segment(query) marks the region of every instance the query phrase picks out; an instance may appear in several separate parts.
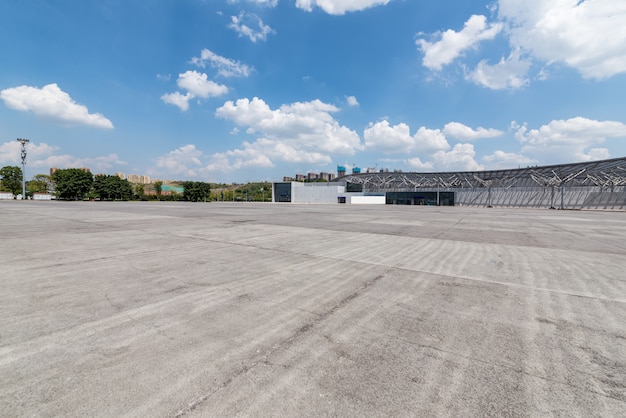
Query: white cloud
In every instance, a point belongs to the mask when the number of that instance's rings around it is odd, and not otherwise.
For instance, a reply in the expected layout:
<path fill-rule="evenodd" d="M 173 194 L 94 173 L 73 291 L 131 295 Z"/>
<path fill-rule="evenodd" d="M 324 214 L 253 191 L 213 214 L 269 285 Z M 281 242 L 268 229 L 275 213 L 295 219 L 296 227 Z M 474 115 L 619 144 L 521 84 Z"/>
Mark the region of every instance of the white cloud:
<path fill-rule="evenodd" d="M 607 149 L 594 147 L 603 143 L 608 138 L 626 138 L 626 125 L 620 122 L 612 121 L 600 121 L 579 117 L 566 120 L 554 120 L 538 129 L 529 130 L 525 125 L 518 128 L 515 136 L 523 144 L 522 152 L 534 156 L 546 163 L 559 162 L 586 161 L 610 157 Z"/>
<path fill-rule="evenodd" d="M 21 164 L 21 144 L 17 141 L 11 141 L 0 144 L 0 166 L 9 165 L 17 165 Z M 36 143 L 32 141 L 26 145 L 27 155 L 27 165 L 37 165 L 39 160 L 52 154 L 58 150 L 58 148 L 44 143 Z"/>
<path fill-rule="evenodd" d="M 388 121 L 384 120 L 375 124 L 371 124 L 364 132 L 365 148 L 382 152 L 386 154 L 400 153 L 421 152 L 425 153 L 449 149 L 449 145 L 443 133 L 439 130 L 428 129 L 424 127 L 420 127 L 414 136 L 411 135 L 409 126 L 403 122 L 391 127 Z"/>
<path fill-rule="evenodd" d="M 494 64 L 483 58 L 473 71 L 466 71 L 466 79 L 482 86 L 493 89 L 518 89 L 529 84 L 531 78 L 544 80 L 547 73 L 545 68 L 539 68 L 535 76 L 528 76 L 533 67 L 556 64 L 564 64 L 579 71 L 584 78 L 600 80 L 626 73 L 626 2 L 611 0 L 497 0 L 497 6 L 490 9 L 496 13 L 494 23 L 488 23 L 484 16 L 472 15 L 459 33 L 453 30 L 433 34 L 434 43 L 420 38 L 416 42 L 424 54 L 423 65 L 438 72 L 444 66 L 451 63 L 465 51 L 476 46 L 480 41 L 494 38 L 499 32 L 503 33 L 509 43 L 510 54 Z"/>
<path fill-rule="evenodd" d="M 228 89 L 226 86 L 218 84 L 208 79 L 206 74 L 195 71 L 187 71 L 184 73 L 180 74 L 177 83 L 180 88 L 186 90 L 194 97 L 206 98 L 219 96 L 227 93 Z"/>
<path fill-rule="evenodd" d="M 113 129 L 113 125 L 111 121 L 99 113 L 90 114 L 86 106 L 77 103 L 65 92 L 60 89 L 56 83 L 46 85 L 42 89 L 24 85 L 0 91 L 0 97 L 5 103 L 10 108 L 21 111 L 29 111 L 38 116 L 49 118 L 72 124 L 91 126 L 104 129 Z"/>
<path fill-rule="evenodd" d="M 538 161 L 520 154 L 510 153 L 498 150 L 491 154 L 483 157 L 482 159 L 487 165 L 490 170 L 503 169 L 512 169 L 520 167 L 525 167 L 533 165 L 537 165 Z"/>
<path fill-rule="evenodd" d="M 466 75 L 466 79 L 470 80 L 477 84 L 494 90 L 509 89 L 513 90 L 521 88 L 530 84 L 527 75 L 532 64 L 530 60 L 520 58 L 519 52 L 514 52 L 506 59 L 502 58 L 496 65 L 489 65 L 486 60 L 481 60 L 477 66 L 473 71 Z"/>
<path fill-rule="evenodd" d="M 418 152 L 424 152 L 443 151 L 449 149 L 450 146 L 446 139 L 445 135 L 438 129 L 429 129 L 424 127 L 420 127 L 414 137 L 416 140 L 414 150 Z"/>
<path fill-rule="evenodd" d="M 74 168 L 87 167 L 94 173 L 104 173 L 108 172 L 115 166 L 125 165 L 127 163 L 121 160 L 120 160 L 117 154 L 109 154 L 104 156 L 92 157 L 78 157 L 66 154 L 60 155 L 52 155 L 42 160 L 33 163 L 32 165 L 36 167 L 48 168 L 52 167 L 63 168 Z"/>
<path fill-rule="evenodd" d="M 269 26 L 264 24 L 262 20 L 256 15 L 252 13 L 246 13 L 242 12 L 237 16 L 231 16 L 231 23 L 228 27 L 238 33 L 240 37 L 246 37 L 255 43 L 260 40 L 262 41 L 266 41 L 268 35 L 276 32 Z"/>
<path fill-rule="evenodd" d="M 270 7 L 274 7 L 278 5 L 279 1 L 280 0 L 245 0 L 247 2 L 256 4 L 260 6 Z M 229 3 L 233 3 L 235 4 L 240 2 L 240 0 L 232 0 L 228 0 Z"/>
<path fill-rule="evenodd" d="M 449 30 L 434 35 L 441 38 L 435 42 L 429 42 L 423 39 L 418 39 L 416 43 L 424 53 L 423 65 L 433 70 L 441 70 L 443 66 L 451 63 L 465 51 L 476 47 L 480 41 L 493 39 L 502 30 L 503 26 L 501 23 L 497 23 L 488 25 L 485 16 L 479 15 L 472 15 L 465 24 L 463 29 L 459 32 L 453 30 Z"/>
<path fill-rule="evenodd" d="M 411 151 L 415 145 L 415 139 L 411 136 L 409 126 L 403 122 L 394 126 L 390 126 L 388 120 L 384 120 L 375 124 L 370 124 L 368 128 L 364 130 L 364 136 L 365 148 L 380 151 L 386 154 L 399 153 L 407 153 Z"/>
<path fill-rule="evenodd" d="M 443 132 L 446 136 L 465 141 L 469 141 L 486 138 L 492 138 L 500 136 L 504 133 L 503 132 L 492 128 L 486 129 L 482 127 L 479 127 L 475 130 L 459 122 L 450 122 L 444 126 Z"/>
<path fill-rule="evenodd" d="M 276 161 L 283 161 L 291 163 L 329 164 L 332 160 L 329 154 L 353 155 L 357 150 L 363 149 L 359 136 L 353 131 L 339 124 L 331 114 L 340 110 L 334 106 L 317 100 L 309 102 L 299 102 L 283 105 L 278 109 L 271 109 L 262 99 L 256 98 L 251 99 L 240 99 L 235 102 L 229 101 L 216 110 L 216 116 L 233 122 L 241 127 L 245 127 L 248 134 L 256 135 L 257 139 L 252 143 L 244 142 L 241 148 L 214 155 L 208 169 L 217 169 L 217 167 L 227 167 L 231 168 L 249 165 L 268 166 Z"/>
<path fill-rule="evenodd" d="M 206 74 L 195 71 L 187 71 L 184 73 L 180 74 L 177 83 L 180 88 L 188 91 L 184 95 L 179 92 L 167 93 L 160 97 L 164 102 L 178 107 L 183 111 L 187 111 L 189 107 L 189 101 L 195 97 L 203 98 L 216 97 L 227 93 L 228 89 L 225 85 L 221 85 L 209 80 Z"/>
<path fill-rule="evenodd" d="M 215 67 L 218 71 L 218 75 L 225 77 L 248 77 L 254 69 L 242 63 L 216 54 L 208 49 L 204 48 L 201 52 L 200 57 L 194 57 L 191 59 L 191 63 L 200 67 L 205 68 L 207 61 L 213 69 Z"/>
<path fill-rule="evenodd" d="M 296 7 L 300 8 L 311 13 L 314 7 L 318 7 L 328 14 L 335 15 L 342 15 L 348 12 L 360 11 L 372 7 L 382 5 L 386 5 L 391 0 L 296 0 Z"/>
<path fill-rule="evenodd" d="M 355 96 L 346 96 L 346 101 L 348 105 L 352 107 L 356 107 L 359 106 L 359 103 Z"/>
<path fill-rule="evenodd" d="M 32 141 L 27 144 L 27 175 L 33 170 L 31 168 L 42 169 L 38 172 L 46 174 L 51 167 L 64 168 L 68 168 L 87 167 L 96 173 L 109 171 L 112 167 L 127 164 L 120 160 L 117 154 L 112 154 L 96 157 L 78 157 L 67 154 L 56 154 L 60 148 L 43 143 L 36 143 Z M 16 140 L 0 144 L 0 166 L 7 165 L 19 165 L 21 162 L 20 150 L 21 146 Z"/>
<path fill-rule="evenodd" d="M 438 151 L 433 156 L 434 163 L 438 170 L 445 171 L 477 171 L 482 170 L 485 168 L 474 160 L 476 154 L 472 144 L 456 144 L 451 151 Z"/>
<path fill-rule="evenodd" d="M 241 148 L 220 153 L 214 154 L 211 159 L 210 163 L 206 166 L 206 170 L 210 172 L 219 171 L 224 172 L 228 172 L 245 168 L 268 168 L 276 166 L 274 161 L 282 161 L 294 164 L 299 164 L 303 163 L 311 165 L 317 165 L 328 164 L 332 162 L 331 157 L 325 154 L 311 150 L 302 149 L 293 144 L 265 138 L 260 138 L 252 143 L 244 142 Z"/>
<path fill-rule="evenodd" d="M 187 111 L 189 107 L 189 101 L 194 97 L 189 93 L 183 95 L 179 92 L 175 92 L 171 93 L 167 93 L 160 97 L 166 103 L 174 105 L 178 107 L 183 111 Z"/>
<path fill-rule="evenodd" d="M 434 167 L 432 162 L 421 162 L 420 158 L 414 157 L 416 158 L 411 158 L 407 160 L 406 159 L 406 164 L 413 169 L 420 171 L 431 171 L 435 168 Z"/>
<path fill-rule="evenodd" d="M 164 172 L 170 175 L 180 175 L 188 177 L 194 177 L 198 175 L 198 170 L 202 164 L 201 159 L 203 154 L 200 150 L 196 149 L 195 145 L 189 144 L 178 148 L 156 159 L 156 167 L 159 168 L 158 172 L 162 173 Z"/>
<path fill-rule="evenodd" d="M 498 17 L 507 24 L 511 47 L 528 53 L 537 59 L 549 63 L 563 63 L 578 70 L 585 78 L 602 79 L 626 72 L 626 2 L 613 0 L 524 0 L 498 0 Z"/>

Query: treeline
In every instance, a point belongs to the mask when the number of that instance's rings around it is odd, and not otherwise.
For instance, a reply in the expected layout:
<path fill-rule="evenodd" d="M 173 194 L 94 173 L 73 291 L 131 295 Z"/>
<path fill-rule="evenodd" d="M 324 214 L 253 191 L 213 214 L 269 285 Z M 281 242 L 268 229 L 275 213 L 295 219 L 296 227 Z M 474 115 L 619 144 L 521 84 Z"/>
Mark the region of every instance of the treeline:
<path fill-rule="evenodd" d="M 94 175 L 87 170 L 76 168 L 56 170 L 52 176 L 41 174 L 34 176 L 32 180 L 26 182 L 27 196 L 31 196 L 35 193 L 50 193 L 62 200 L 83 200 L 87 199 L 110 200 L 151 200 L 205 202 L 212 201 L 267 202 L 271 201 L 272 184 L 268 182 L 255 182 L 244 184 L 226 184 L 191 181 L 177 182 L 177 185 L 182 186 L 182 193 L 166 188 L 160 180 L 150 184 L 132 184 L 118 176 L 108 175 Z M 16 166 L 7 166 L 0 168 L 0 191 L 9 191 L 16 195 L 21 195 L 22 169 Z"/>

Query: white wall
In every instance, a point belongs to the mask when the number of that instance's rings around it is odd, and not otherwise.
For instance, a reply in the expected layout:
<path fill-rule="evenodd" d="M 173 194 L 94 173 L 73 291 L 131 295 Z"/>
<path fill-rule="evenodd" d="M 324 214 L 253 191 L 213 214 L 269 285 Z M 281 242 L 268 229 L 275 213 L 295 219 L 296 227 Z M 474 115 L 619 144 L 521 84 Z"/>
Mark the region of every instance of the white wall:
<path fill-rule="evenodd" d="M 353 196 L 348 196 L 350 204 L 382 204 L 382 205 L 386 204 L 386 196 L 363 196 L 351 195 Z"/>
<path fill-rule="evenodd" d="M 46 193 L 35 193 L 33 196 L 33 200 L 51 200 L 51 195 Z"/>
<path fill-rule="evenodd" d="M 331 183 L 302 183 L 294 182 L 292 185 L 292 203 L 319 204 L 337 204 L 339 195 L 344 192 L 345 188 L 344 186 Z"/>

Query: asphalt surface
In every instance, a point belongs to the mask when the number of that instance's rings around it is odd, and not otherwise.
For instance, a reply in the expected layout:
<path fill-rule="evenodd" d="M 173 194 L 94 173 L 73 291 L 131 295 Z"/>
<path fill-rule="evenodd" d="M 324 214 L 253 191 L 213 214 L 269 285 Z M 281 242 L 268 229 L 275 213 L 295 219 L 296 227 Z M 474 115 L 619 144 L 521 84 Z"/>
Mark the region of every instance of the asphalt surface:
<path fill-rule="evenodd" d="M 202 417 L 247 416 L 299 417 L 346 416 L 396 417 L 537 416 L 626 417 L 626 213 L 474 208 L 225 203 L 107 202 L 44 202 L 0 201 L 0 416 Z"/>

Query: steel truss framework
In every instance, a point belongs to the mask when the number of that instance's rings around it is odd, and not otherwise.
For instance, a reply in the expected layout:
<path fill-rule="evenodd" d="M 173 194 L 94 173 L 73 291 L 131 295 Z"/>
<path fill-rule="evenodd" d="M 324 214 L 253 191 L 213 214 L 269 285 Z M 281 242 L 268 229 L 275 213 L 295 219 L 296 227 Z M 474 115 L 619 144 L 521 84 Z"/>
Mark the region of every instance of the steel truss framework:
<path fill-rule="evenodd" d="M 626 185 L 626 157 L 616 159 L 588 162 L 504 170 L 464 172 L 419 173 L 415 172 L 397 173 L 365 173 L 348 175 L 335 179 L 334 181 L 362 184 L 365 191 L 371 192 L 392 191 L 408 191 L 426 188 L 443 188 L 447 189 L 462 188 L 490 188 L 495 187 L 508 189 L 514 187 L 550 187 L 599 186 L 606 187 Z"/>
<path fill-rule="evenodd" d="M 533 200 L 542 201 L 536 205 L 555 206 L 555 193 L 560 194 L 561 208 L 565 207 L 566 195 L 571 207 L 591 206 L 590 196 L 594 195 L 595 201 L 602 200 L 598 193 L 616 192 L 619 196 L 613 196 L 609 207 L 623 208 L 626 197 L 626 157 L 614 159 L 579 163 L 521 168 L 517 169 L 465 172 L 420 173 L 415 172 L 399 173 L 365 173 L 343 176 L 333 181 L 361 184 L 364 192 L 388 192 L 430 190 L 441 190 L 456 191 L 461 198 L 456 200 L 470 199 L 475 204 L 513 206 L 530 206 Z M 577 197 L 571 197 L 575 190 Z"/>

